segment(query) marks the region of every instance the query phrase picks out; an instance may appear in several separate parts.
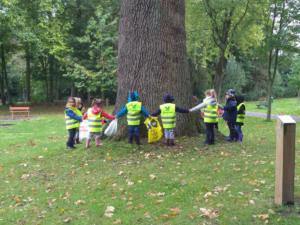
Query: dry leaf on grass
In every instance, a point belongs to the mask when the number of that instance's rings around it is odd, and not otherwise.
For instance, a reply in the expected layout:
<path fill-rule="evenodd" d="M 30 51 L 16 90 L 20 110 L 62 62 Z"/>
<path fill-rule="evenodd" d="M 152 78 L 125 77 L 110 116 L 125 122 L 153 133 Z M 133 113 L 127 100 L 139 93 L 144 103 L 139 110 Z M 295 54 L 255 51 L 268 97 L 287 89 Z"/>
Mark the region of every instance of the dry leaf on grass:
<path fill-rule="evenodd" d="M 156 178 L 156 176 L 154 174 L 150 174 L 149 176 L 151 180 L 157 179 Z"/>
<path fill-rule="evenodd" d="M 106 210 L 105 211 L 104 216 L 111 218 L 112 217 L 115 210 L 115 207 L 111 206 L 107 206 Z"/>
<path fill-rule="evenodd" d="M 201 216 L 206 218 L 211 219 L 215 218 L 219 216 L 219 211 L 216 209 L 212 209 L 200 208 L 200 210 Z"/>
<path fill-rule="evenodd" d="M 260 214 L 256 216 L 258 217 L 258 218 L 262 220 L 266 220 L 269 219 L 269 214 Z"/>
<path fill-rule="evenodd" d="M 66 218 L 62 221 L 65 223 L 70 223 L 72 219 L 69 217 Z"/>
<path fill-rule="evenodd" d="M 122 223 L 121 219 L 116 219 L 113 223 L 114 225 L 117 224 L 121 224 Z"/>
<path fill-rule="evenodd" d="M 78 200 L 73 203 L 78 206 L 79 205 L 81 205 L 87 203 L 83 200 Z"/>

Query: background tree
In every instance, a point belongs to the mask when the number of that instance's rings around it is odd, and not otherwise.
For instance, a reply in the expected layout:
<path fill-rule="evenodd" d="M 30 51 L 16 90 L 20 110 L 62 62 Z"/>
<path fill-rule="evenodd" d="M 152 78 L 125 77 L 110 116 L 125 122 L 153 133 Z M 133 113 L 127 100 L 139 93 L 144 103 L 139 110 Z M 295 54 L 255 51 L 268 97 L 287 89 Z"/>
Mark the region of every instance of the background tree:
<path fill-rule="evenodd" d="M 128 91 L 135 90 L 140 91 L 141 99 L 150 112 L 155 110 L 162 102 L 162 98 L 165 93 L 169 93 L 174 95 L 177 104 L 183 107 L 189 107 L 191 104 L 191 96 L 192 96 L 190 75 L 188 72 L 188 68 L 186 50 L 185 17 L 185 8 L 184 1 L 170 0 L 171 1 L 157 0 L 153 1 L 123 0 L 121 3 L 121 14 L 119 30 L 118 78 L 118 86 L 116 108 L 118 111 L 127 101 Z M 179 135 L 189 134 L 195 131 L 191 125 L 191 119 L 185 115 L 179 115 L 177 122 L 177 131 Z M 125 129 L 122 129 L 121 135 L 125 134 Z"/>

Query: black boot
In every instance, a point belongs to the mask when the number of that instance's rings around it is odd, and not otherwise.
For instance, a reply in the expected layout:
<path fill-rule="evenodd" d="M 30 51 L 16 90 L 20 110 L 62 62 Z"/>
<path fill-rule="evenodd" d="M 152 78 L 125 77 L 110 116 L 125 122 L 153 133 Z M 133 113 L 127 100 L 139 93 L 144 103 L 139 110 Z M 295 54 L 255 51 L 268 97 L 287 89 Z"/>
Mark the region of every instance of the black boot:
<path fill-rule="evenodd" d="M 140 141 L 140 137 L 139 136 L 135 136 L 135 140 L 137 145 L 141 145 Z"/>
<path fill-rule="evenodd" d="M 175 144 L 175 140 L 173 139 L 169 139 L 169 144 L 170 146 L 174 146 Z"/>
<path fill-rule="evenodd" d="M 133 136 L 129 136 L 128 143 L 131 144 L 133 143 Z"/>
<path fill-rule="evenodd" d="M 170 139 L 166 139 L 166 145 L 169 146 L 170 146 Z"/>

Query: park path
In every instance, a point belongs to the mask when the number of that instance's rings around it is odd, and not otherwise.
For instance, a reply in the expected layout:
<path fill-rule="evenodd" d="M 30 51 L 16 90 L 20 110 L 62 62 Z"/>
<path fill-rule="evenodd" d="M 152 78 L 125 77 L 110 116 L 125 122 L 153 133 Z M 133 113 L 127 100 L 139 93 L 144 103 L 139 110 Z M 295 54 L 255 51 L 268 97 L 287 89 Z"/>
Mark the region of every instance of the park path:
<path fill-rule="evenodd" d="M 266 118 L 267 114 L 266 113 L 256 112 L 246 112 L 246 115 L 250 117 Z M 291 115 L 296 122 L 300 122 L 300 116 Z M 271 119 L 276 119 L 278 115 L 272 114 L 271 115 Z"/>

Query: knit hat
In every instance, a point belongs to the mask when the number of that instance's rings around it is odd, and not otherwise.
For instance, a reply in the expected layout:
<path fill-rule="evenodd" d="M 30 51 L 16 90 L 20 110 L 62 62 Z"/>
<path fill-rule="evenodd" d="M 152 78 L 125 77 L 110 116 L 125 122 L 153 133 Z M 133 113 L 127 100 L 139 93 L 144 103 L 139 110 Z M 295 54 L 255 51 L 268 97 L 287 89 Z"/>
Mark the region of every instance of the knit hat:
<path fill-rule="evenodd" d="M 128 102 L 135 101 L 137 101 L 139 98 L 138 92 L 136 91 L 132 92 L 129 92 L 128 97 Z"/>
<path fill-rule="evenodd" d="M 231 96 L 229 97 L 234 97 L 236 93 L 234 89 L 228 89 L 226 93 L 226 95 Z"/>
<path fill-rule="evenodd" d="M 167 94 L 163 97 L 163 101 L 166 103 L 170 103 L 174 101 L 174 97 L 172 95 L 168 94 Z"/>

